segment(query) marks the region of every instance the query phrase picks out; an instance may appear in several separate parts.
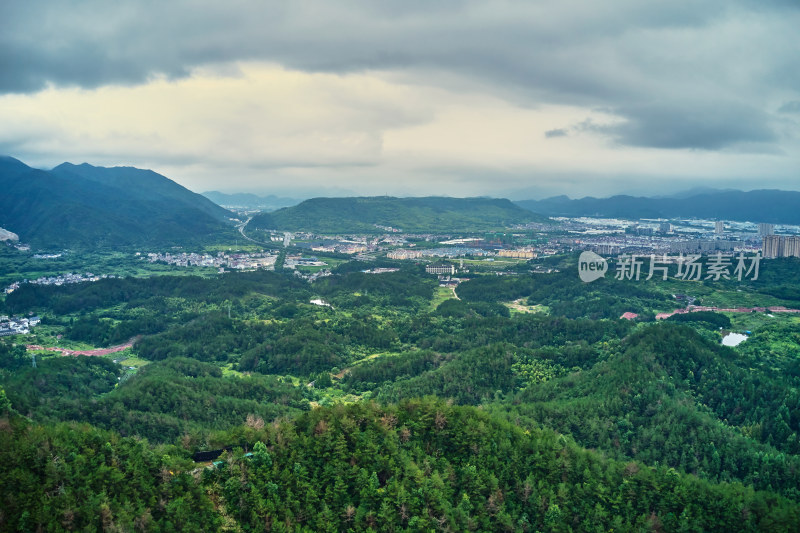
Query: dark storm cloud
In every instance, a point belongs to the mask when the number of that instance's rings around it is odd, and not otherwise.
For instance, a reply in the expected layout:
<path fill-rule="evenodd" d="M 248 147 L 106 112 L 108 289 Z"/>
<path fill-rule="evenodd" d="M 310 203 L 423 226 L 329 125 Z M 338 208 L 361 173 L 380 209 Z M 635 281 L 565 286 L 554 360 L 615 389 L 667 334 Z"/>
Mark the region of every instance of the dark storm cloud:
<path fill-rule="evenodd" d="M 793 30 L 800 22 L 795 4 L 779 1 L 644 2 L 631 0 L 604 2 L 570 0 L 545 6 L 542 2 L 415 1 L 263 2 L 176 2 L 35 1 L 2 3 L 0 10 L 0 93 L 33 92 L 50 85 L 92 88 L 108 84 L 138 84 L 157 76 L 182 77 L 196 67 L 241 60 L 272 61 L 293 69 L 339 73 L 373 70 L 400 72 L 409 82 L 475 86 L 526 107 L 554 103 L 612 110 L 625 122 L 609 130 L 622 144 L 663 148 L 696 148 L 713 150 L 749 143 L 775 142 L 771 117 L 764 109 L 744 104 L 774 90 L 797 93 L 793 72 L 800 72 L 800 46 Z M 792 112 L 791 102 L 780 110 Z"/>
<path fill-rule="evenodd" d="M 717 150 L 734 145 L 770 143 L 776 140 L 776 136 L 771 127 L 769 117 L 766 113 L 745 104 L 725 102 L 691 102 L 693 103 L 648 105 L 626 107 L 619 110 L 619 114 L 627 119 L 623 124 L 595 127 L 597 130 L 611 134 L 621 143 L 627 145 L 673 149 L 690 148 L 710 150 Z"/>

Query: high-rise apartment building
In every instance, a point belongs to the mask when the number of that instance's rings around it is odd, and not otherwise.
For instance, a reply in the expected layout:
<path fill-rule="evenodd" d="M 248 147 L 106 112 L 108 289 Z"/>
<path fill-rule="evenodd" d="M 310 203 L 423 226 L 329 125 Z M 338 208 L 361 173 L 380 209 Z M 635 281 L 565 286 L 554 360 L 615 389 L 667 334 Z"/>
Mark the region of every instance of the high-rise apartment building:
<path fill-rule="evenodd" d="M 762 242 L 762 254 L 764 258 L 791 257 L 800 257 L 800 236 L 788 236 L 764 235 Z"/>

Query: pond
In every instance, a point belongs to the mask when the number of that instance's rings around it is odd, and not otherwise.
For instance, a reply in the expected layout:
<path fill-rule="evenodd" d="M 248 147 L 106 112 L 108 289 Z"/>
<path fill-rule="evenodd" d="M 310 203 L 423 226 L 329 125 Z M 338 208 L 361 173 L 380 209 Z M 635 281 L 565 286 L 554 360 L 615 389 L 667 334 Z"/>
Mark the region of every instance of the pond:
<path fill-rule="evenodd" d="M 726 346 L 732 346 L 730 347 L 736 346 L 745 341 L 748 337 L 747 335 L 738 333 L 728 333 L 722 340 L 722 344 Z"/>

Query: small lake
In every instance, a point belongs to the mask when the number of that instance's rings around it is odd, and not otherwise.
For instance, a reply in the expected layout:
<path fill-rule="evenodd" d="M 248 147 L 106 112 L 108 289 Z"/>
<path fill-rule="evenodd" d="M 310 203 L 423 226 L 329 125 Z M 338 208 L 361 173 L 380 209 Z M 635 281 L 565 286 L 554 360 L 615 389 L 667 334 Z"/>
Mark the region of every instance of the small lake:
<path fill-rule="evenodd" d="M 733 347 L 738 345 L 746 340 L 748 336 L 743 334 L 737 333 L 728 333 L 722 340 L 722 345 Z"/>

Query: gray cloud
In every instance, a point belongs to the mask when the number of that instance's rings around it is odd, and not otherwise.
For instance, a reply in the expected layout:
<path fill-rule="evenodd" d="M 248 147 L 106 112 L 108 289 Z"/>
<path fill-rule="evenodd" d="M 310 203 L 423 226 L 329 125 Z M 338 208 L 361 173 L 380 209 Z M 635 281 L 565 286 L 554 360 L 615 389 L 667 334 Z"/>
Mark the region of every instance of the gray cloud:
<path fill-rule="evenodd" d="M 800 113 L 800 101 L 790 101 L 783 104 L 778 110 L 779 113 Z"/>
<path fill-rule="evenodd" d="M 800 24 L 796 3 L 776 0 L 768 2 L 711 0 L 700 4 L 687 0 L 648 2 L 629 0 L 599 3 L 588 0 L 571 0 L 548 6 L 526 1 L 494 3 L 449 0 L 445 2 L 344 0 L 340 2 L 153 1 L 121 3 L 101 0 L 25 2 L 3 2 L 0 11 L 0 93 L 35 92 L 49 85 L 91 88 L 111 84 L 139 84 L 156 76 L 183 77 L 196 67 L 245 60 L 274 61 L 289 68 L 319 72 L 348 73 L 368 70 L 393 71 L 409 81 L 477 87 L 526 107 L 554 103 L 610 110 L 624 120 L 619 126 L 601 128 L 621 144 L 661 148 L 718 150 L 750 144 L 779 142 L 765 101 L 798 93 L 795 77 L 800 70 L 800 43 L 795 30 Z M 780 107 L 781 112 L 794 112 L 795 99 Z M 550 138 L 562 133 L 556 128 L 545 135 Z"/>
<path fill-rule="evenodd" d="M 568 131 L 565 129 L 561 128 L 557 128 L 557 129 L 548 130 L 544 134 L 546 138 L 551 138 L 564 137 L 568 135 Z"/>

